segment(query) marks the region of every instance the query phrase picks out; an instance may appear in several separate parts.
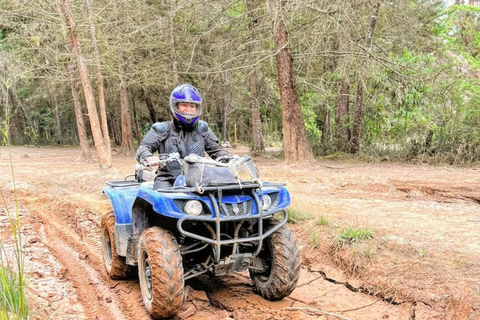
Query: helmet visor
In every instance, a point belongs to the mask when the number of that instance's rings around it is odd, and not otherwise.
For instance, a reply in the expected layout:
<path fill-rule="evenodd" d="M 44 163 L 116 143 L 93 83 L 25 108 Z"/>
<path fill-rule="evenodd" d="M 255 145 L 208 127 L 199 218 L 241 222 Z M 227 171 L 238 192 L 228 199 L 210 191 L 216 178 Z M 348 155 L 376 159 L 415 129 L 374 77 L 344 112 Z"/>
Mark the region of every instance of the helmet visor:
<path fill-rule="evenodd" d="M 188 120 L 199 117 L 202 113 L 202 107 L 201 103 L 195 103 L 191 101 L 180 99 L 182 100 L 177 100 L 172 106 L 172 110 L 175 114 L 179 115 Z"/>

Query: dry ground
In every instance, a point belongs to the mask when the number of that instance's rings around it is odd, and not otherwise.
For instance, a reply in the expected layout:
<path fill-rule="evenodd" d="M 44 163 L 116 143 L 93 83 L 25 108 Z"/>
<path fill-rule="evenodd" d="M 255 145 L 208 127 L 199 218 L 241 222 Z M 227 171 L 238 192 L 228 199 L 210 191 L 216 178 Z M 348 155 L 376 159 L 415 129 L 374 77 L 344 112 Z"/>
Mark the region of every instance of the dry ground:
<path fill-rule="evenodd" d="M 273 157 L 255 158 L 263 181 L 285 182 L 291 194 L 293 210 L 308 212 L 307 219 L 291 225 L 299 243 L 302 259 L 302 271 L 298 287 L 290 297 L 278 302 L 268 302 L 255 294 L 247 273 L 217 279 L 201 278 L 186 282 L 188 290 L 187 299 L 177 319 L 480 319 L 480 171 L 478 167 L 462 168 L 390 163 L 363 163 L 324 161 L 298 166 L 288 166 Z M 37 148 L 20 147 L 11 149 L 24 236 L 29 298 L 33 306 L 32 319 L 150 319 L 143 308 L 137 280 L 113 281 L 106 276 L 100 250 L 99 224 L 101 216 L 110 210 L 109 201 L 101 192 L 106 180 L 118 180 L 133 172 L 134 159 L 115 156 L 112 169 L 101 170 L 96 163 L 79 163 L 75 161 L 79 151 L 75 148 Z M 0 185 L 9 205 L 13 203 L 12 181 L 8 150 L 3 147 L 0 151 Z M 373 233 L 373 239 L 342 245 L 338 241 L 339 232 L 350 227 L 354 229 L 367 228 Z M 0 207 L 0 235 L 8 255 L 12 253 L 11 234 L 3 203 Z M 237 148 L 230 151 L 241 155 L 247 153 L 247 148 Z"/>

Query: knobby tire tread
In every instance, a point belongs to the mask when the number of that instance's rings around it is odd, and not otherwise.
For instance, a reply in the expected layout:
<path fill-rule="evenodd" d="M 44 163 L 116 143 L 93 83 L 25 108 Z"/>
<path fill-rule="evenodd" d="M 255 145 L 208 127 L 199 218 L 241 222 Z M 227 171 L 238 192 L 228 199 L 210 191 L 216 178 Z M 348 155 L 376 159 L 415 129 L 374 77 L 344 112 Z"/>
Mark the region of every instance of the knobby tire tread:
<path fill-rule="evenodd" d="M 254 271 L 249 272 L 257 292 L 263 297 L 273 301 L 282 299 L 292 293 L 295 288 L 299 278 L 300 272 L 300 262 L 299 253 L 296 241 L 290 228 L 285 224 L 264 241 L 263 245 L 269 247 L 272 261 L 271 270 L 270 274 L 267 280 L 263 281 L 258 277 Z M 275 223 L 270 221 L 270 224 Z"/>
<path fill-rule="evenodd" d="M 147 289 L 144 287 L 141 288 L 144 301 L 147 310 L 153 318 L 158 319 L 172 317 L 179 311 L 182 306 L 184 298 L 184 274 L 181 255 L 179 247 L 174 236 L 168 231 L 159 227 L 153 227 L 144 230 L 140 238 L 139 251 L 139 259 L 142 259 L 143 252 L 147 252 L 151 269 L 152 293 L 151 299 L 146 298 L 144 295 Z M 144 276 L 144 270 L 141 270 L 142 263 L 139 263 L 139 277 Z"/>

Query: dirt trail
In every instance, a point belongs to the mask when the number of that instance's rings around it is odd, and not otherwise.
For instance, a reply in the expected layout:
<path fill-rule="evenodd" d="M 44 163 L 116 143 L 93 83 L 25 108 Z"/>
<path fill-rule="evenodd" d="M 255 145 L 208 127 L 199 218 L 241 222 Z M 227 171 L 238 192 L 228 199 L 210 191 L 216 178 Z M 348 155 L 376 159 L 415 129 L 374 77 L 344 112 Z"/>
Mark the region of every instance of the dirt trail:
<path fill-rule="evenodd" d="M 478 237 L 470 238 L 478 228 L 465 227 L 465 221 L 479 219 L 478 197 L 480 193 L 478 171 L 466 168 L 446 175 L 443 169 L 420 171 L 425 167 L 408 168 L 408 176 L 398 174 L 406 170 L 400 166 L 391 166 L 396 180 L 385 179 L 385 171 L 374 171 L 375 165 L 324 164 L 301 168 L 286 167 L 276 160 L 261 158 L 256 161 L 266 181 L 286 181 L 292 196 L 293 208 L 310 211 L 315 215 L 311 220 L 292 226 L 300 246 L 302 257 L 302 270 L 298 286 L 291 296 L 279 302 L 270 302 L 255 294 L 248 274 L 238 274 L 216 279 L 201 277 L 186 282 L 188 296 L 181 311 L 174 319 L 456 319 L 480 318 L 473 282 L 480 280 L 478 260 L 462 259 L 467 253 L 478 259 Z M 101 253 L 99 229 L 101 216 L 110 210 L 109 201 L 100 191 L 106 180 L 118 180 L 133 172 L 134 163 L 131 159 L 115 157 L 113 169 L 101 171 L 96 164 L 74 164 L 78 149 L 44 148 L 13 148 L 13 157 L 25 236 L 30 293 L 36 306 L 31 319 L 150 319 L 143 307 L 137 280 L 113 281 L 106 276 Z M 336 262 L 328 252 L 332 238 L 332 228 L 322 228 L 315 224 L 315 217 L 328 217 L 333 224 L 351 223 L 351 210 L 360 224 L 366 222 L 375 231 L 379 239 L 372 251 L 383 259 L 372 258 L 368 265 L 359 260 L 361 273 L 348 274 L 349 261 L 338 252 Z M 452 300 L 441 291 L 435 275 L 423 274 L 431 278 L 432 288 L 424 287 L 425 295 L 421 297 L 408 268 L 417 270 L 422 267 L 429 272 L 449 271 L 443 277 L 449 281 L 463 272 L 462 277 L 453 284 L 444 284 Z M 434 242 L 449 236 L 449 229 L 435 219 L 414 215 L 428 207 L 435 216 L 448 219 L 448 225 L 464 233 L 457 236 L 469 249 L 454 247 L 458 242 L 436 249 Z M 8 167 L 4 150 L 0 154 L 0 182 L 10 202 L 14 195 L 9 192 Z M 452 248 L 462 257 L 443 260 L 451 269 L 445 270 L 435 264 L 434 257 Z M 0 220 L 0 229 L 3 240 L 8 242 L 8 227 L 5 220 Z M 406 251 L 403 265 L 387 254 L 398 255 L 398 249 Z M 430 257 L 418 260 L 417 244 L 423 246 Z M 467 303 L 452 307 L 456 293 L 460 298 L 468 296 Z M 375 228 L 382 219 L 389 221 L 383 228 Z M 394 293 L 389 289 L 399 281 L 403 282 Z M 430 185 L 435 177 L 443 177 L 442 181 Z M 429 235 L 415 237 L 417 229 Z M 315 233 L 319 238 L 319 245 L 311 239 Z M 460 174 L 465 175 L 461 183 L 456 179 Z M 385 250 L 394 242 L 395 250 Z M 426 229 L 417 228 L 421 222 Z M 232 152 L 243 154 L 244 149 Z"/>

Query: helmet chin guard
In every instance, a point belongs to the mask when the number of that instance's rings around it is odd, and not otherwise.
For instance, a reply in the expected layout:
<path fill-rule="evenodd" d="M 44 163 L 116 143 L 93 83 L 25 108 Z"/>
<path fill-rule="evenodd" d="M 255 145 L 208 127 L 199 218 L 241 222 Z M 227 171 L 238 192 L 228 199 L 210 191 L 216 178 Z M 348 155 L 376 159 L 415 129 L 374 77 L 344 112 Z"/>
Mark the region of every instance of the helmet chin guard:
<path fill-rule="evenodd" d="M 202 100 L 199 92 L 193 85 L 189 84 L 183 84 L 176 87 L 172 92 L 170 96 L 170 109 L 174 118 L 183 127 L 187 129 L 193 127 L 198 120 L 202 114 Z M 194 113 L 182 113 L 178 108 L 178 104 L 183 102 L 193 104 L 197 107 Z"/>

